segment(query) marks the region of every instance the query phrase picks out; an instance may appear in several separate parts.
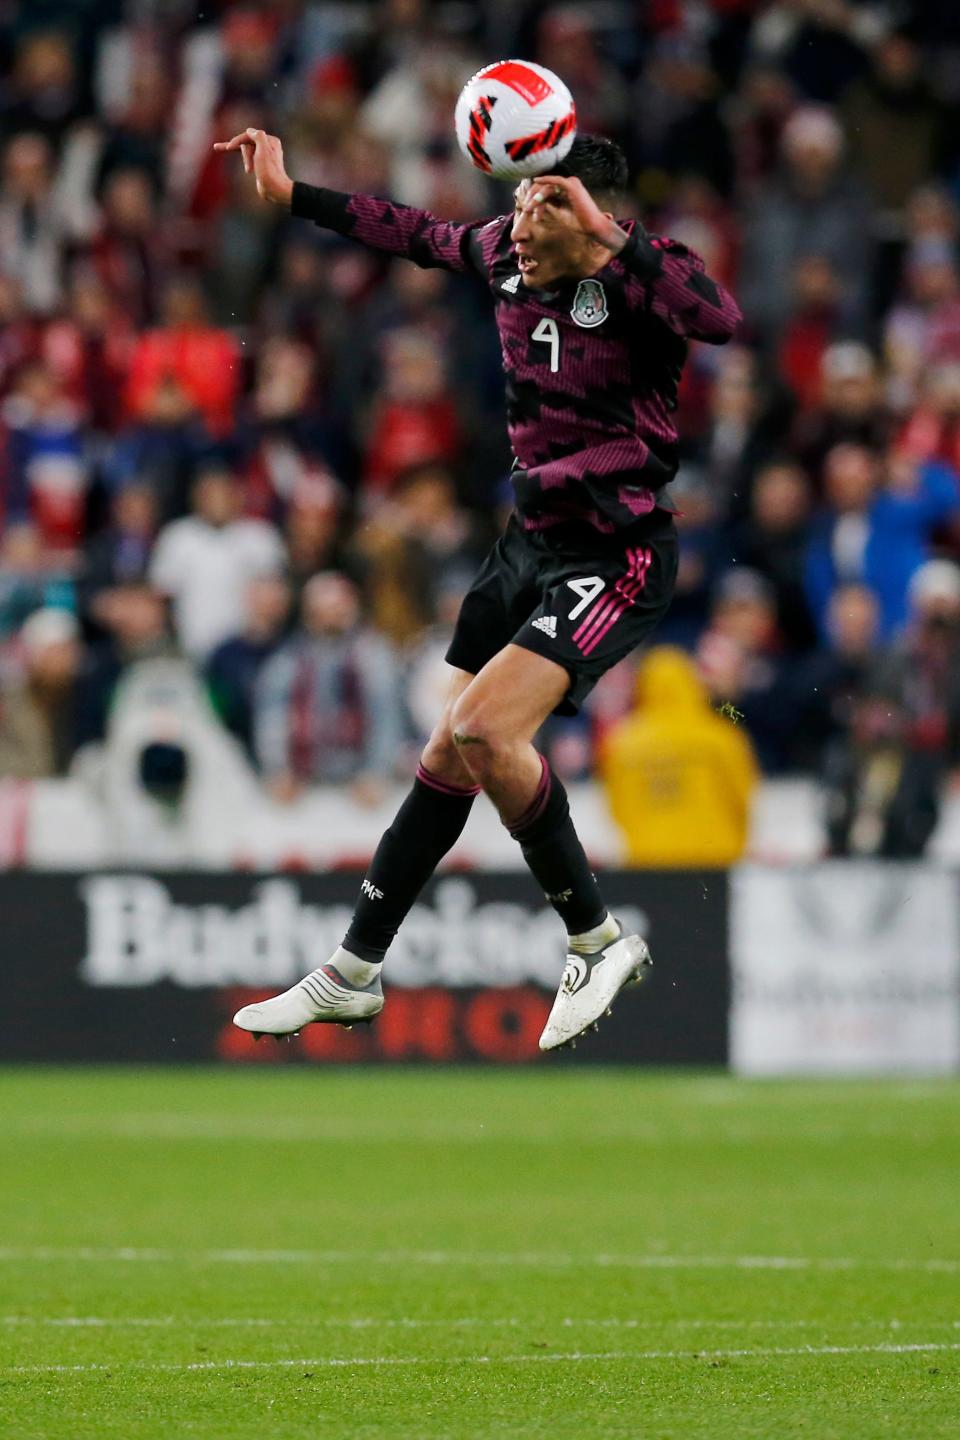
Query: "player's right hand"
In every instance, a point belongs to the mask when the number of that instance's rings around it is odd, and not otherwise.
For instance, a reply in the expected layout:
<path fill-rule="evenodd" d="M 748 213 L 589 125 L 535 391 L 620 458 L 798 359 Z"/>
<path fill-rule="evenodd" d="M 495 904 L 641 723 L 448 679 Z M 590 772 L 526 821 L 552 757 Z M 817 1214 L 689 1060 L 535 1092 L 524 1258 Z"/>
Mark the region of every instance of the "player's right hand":
<path fill-rule="evenodd" d="M 278 137 L 253 127 L 249 128 L 227 141 L 214 143 L 214 150 L 223 153 L 240 151 L 245 171 L 254 175 L 258 193 L 263 199 L 279 204 L 290 205 L 293 183 L 285 169 L 281 142 Z"/>

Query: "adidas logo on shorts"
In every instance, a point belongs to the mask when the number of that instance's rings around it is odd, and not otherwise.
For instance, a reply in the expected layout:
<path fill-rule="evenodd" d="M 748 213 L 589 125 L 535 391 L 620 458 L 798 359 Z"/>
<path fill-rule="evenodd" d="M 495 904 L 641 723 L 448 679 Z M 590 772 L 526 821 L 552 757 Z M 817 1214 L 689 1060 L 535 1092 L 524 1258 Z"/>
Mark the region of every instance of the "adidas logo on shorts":
<path fill-rule="evenodd" d="M 543 616 L 538 618 L 532 622 L 532 627 L 541 631 L 551 638 L 556 638 L 557 632 L 557 619 L 553 616 Z"/>

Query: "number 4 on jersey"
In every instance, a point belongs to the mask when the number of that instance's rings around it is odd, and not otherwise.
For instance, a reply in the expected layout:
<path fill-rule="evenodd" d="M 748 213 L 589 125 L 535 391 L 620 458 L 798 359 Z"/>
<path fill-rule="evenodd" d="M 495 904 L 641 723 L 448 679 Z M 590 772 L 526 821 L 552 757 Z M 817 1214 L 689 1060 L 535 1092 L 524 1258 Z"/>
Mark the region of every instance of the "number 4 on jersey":
<path fill-rule="evenodd" d="M 531 334 L 531 340 L 549 343 L 550 349 L 550 373 L 558 373 L 560 366 L 560 336 L 556 320 L 543 316 Z"/>
<path fill-rule="evenodd" d="M 600 577 L 594 576 L 569 580 L 566 585 L 582 597 L 569 614 L 568 619 L 573 621 L 604 590 L 605 581 Z"/>

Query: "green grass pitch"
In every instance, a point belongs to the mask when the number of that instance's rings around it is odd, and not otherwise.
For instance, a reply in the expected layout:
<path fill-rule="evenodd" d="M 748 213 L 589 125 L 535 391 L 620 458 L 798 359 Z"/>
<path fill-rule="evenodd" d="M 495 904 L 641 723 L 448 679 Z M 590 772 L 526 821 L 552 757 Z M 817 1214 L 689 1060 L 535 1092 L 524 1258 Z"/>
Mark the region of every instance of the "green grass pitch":
<path fill-rule="evenodd" d="M 916 1440 L 960 1434 L 960 1084 L 947 1082 L 748 1083 L 720 1075 L 560 1069 L 523 1071 L 7 1070 L 0 1075 L 0 1436 L 48 1440 L 262 1440 L 402 1440 L 619 1436 L 658 1440 L 778 1440 L 792 1436 Z"/>

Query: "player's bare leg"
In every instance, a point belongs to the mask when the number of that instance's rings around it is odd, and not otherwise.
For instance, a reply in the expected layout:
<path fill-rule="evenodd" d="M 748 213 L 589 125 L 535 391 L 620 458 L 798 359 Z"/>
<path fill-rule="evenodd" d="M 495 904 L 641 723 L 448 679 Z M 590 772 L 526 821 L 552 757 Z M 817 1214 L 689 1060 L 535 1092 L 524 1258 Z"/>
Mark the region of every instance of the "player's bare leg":
<path fill-rule="evenodd" d="M 339 1023 L 345 1025 L 368 1022 L 384 1007 L 380 973 L 384 955 L 406 913 L 442 858 L 460 836 L 479 789 L 452 738 L 451 717 L 457 701 L 474 677 L 462 671 L 454 671 L 444 710 L 424 753 L 413 787 L 381 841 L 363 883 L 349 932 L 329 961 L 279 996 L 244 1007 L 234 1016 L 234 1023 L 255 1035 L 288 1035 L 311 1023 Z"/>
<path fill-rule="evenodd" d="M 619 924 L 608 912 L 572 822 L 564 787 L 532 744 L 532 738 L 566 694 L 570 681 L 565 667 L 514 644 L 506 646 L 463 691 L 452 710 L 453 738 L 470 772 L 496 806 L 507 828 L 520 843 L 526 862 L 568 930 L 569 952 L 560 988 L 540 1041 L 542 1050 L 570 1044 L 605 1013 L 619 990 L 629 981 L 641 978 L 651 959 L 645 943 L 639 936 L 622 936 Z"/>

